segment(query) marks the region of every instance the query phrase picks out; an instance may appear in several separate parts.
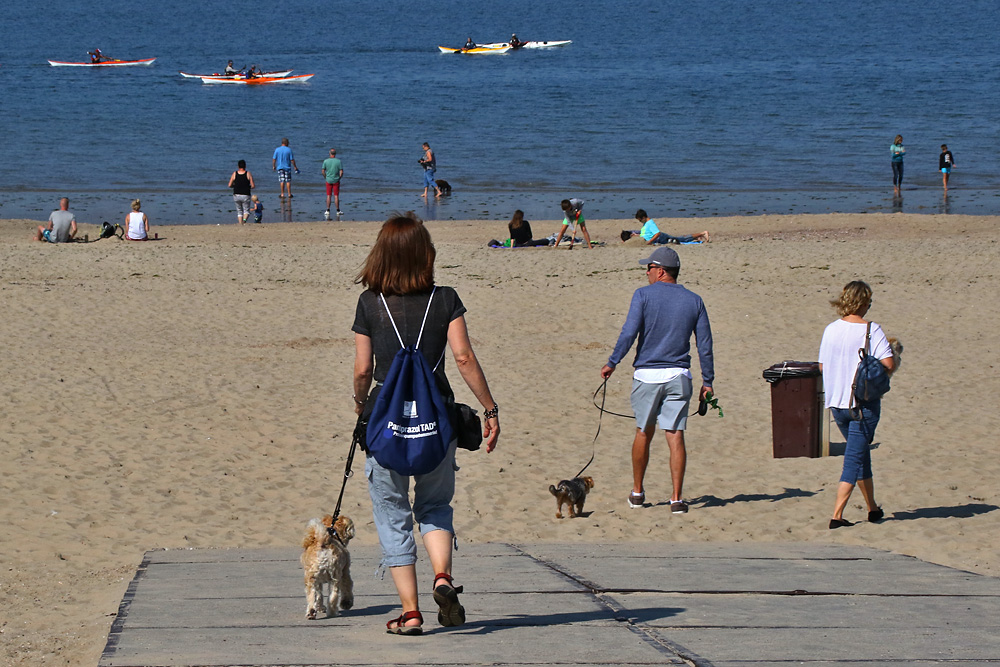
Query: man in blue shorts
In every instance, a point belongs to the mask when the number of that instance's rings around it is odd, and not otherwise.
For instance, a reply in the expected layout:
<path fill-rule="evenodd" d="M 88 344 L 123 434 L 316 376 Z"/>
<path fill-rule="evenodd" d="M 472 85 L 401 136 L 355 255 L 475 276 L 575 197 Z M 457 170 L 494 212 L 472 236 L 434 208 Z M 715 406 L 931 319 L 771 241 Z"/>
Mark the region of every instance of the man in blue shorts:
<path fill-rule="evenodd" d="M 631 396 L 637 427 L 632 449 L 633 489 L 628 498 L 629 508 L 644 507 L 645 499 L 643 481 L 649 458 L 649 447 L 657 425 L 665 431 L 670 453 L 670 465 L 673 488 L 670 505 L 673 514 L 687 513 L 688 505 L 681 496 L 686 463 L 684 432 L 693 388 L 690 367 L 690 337 L 695 335 L 703 383 L 698 396 L 703 400 L 711 390 L 714 377 L 714 359 L 711 329 L 705 305 L 700 297 L 677 283 L 681 261 L 676 252 L 668 247 L 660 247 L 638 263 L 646 268 L 647 285 L 634 291 L 628 314 L 615 348 L 601 372 L 602 378 L 609 379 L 638 336 Z"/>
<path fill-rule="evenodd" d="M 286 188 L 288 198 L 292 198 L 291 187 L 291 174 L 293 167 L 296 174 L 299 173 L 292 151 L 288 145 L 290 140 L 286 137 L 281 140 L 281 146 L 275 149 L 272 160 L 272 169 L 277 171 L 280 190 L 279 198 L 285 198 Z"/>
<path fill-rule="evenodd" d="M 73 241 L 77 233 L 77 225 L 74 214 L 68 210 L 69 199 L 65 197 L 60 199 L 60 209 L 51 213 L 47 226 L 38 225 L 34 240 L 55 243 L 65 243 Z"/>

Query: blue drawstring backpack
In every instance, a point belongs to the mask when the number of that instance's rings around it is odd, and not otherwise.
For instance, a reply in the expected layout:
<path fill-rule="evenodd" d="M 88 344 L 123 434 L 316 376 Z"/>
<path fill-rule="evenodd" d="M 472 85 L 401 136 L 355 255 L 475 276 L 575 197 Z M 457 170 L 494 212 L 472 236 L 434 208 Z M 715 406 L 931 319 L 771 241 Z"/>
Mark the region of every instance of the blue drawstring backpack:
<path fill-rule="evenodd" d="M 433 373 L 445 355 L 443 351 L 437 365 L 431 368 L 419 347 L 435 288 L 428 303 L 415 346 L 405 346 L 383 296 L 380 297 L 401 345 L 393 360 L 369 419 L 366 438 L 368 451 L 381 466 L 403 475 L 422 475 L 433 471 L 446 457 L 453 435 L 446 405 L 438 387 Z"/>
<path fill-rule="evenodd" d="M 849 409 L 852 418 L 860 419 L 860 403 L 869 403 L 878 400 L 890 390 L 890 381 L 888 373 L 880 361 L 870 354 L 871 323 L 869 322 L 866 331 L 865 347 L 858 350 L 860 359 L 852 386 L 852 391 Z"/>

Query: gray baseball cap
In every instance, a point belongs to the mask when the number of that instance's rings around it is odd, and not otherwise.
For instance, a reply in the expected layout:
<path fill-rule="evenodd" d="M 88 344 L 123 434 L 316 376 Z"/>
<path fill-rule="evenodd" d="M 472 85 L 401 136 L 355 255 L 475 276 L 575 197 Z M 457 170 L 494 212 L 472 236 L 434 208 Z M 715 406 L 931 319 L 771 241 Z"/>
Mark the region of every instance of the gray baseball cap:
<path fill-rule="evenodd" d="M 680 268 L 680 260 L 678 255 L 673 249 L 663 246 L 653 251 L 649 257 L 639 260 L 639 265 L 646 266 L 650 264 L 654 264 L 668 268 Z"/>

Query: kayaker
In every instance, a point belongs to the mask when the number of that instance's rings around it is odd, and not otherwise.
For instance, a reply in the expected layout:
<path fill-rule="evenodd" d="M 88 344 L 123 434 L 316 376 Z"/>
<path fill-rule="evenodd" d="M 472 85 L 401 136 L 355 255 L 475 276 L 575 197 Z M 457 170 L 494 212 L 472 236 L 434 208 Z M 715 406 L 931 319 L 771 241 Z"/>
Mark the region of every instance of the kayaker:
<path fill-rule="evenodd" d="M 470 36 L 462 50 L 468 50 L 477 48 L 477 44 L 472 40 L 471 36 Z"/>
<path fill-rule="evenodd" d="M 229 60 L 225 69 L 224 72 L 227 75 L 234 75 L 238 73 L 238 70 L 235 68 L 232 60 Z"/>
<path fill-rule="evenodd" d="M 87 52 L 91 57 L 91 62 L 96 64 L 101 62 L 105 59 L 100 49 L 96 48 L 93 52 Z"/>
<path fill-rule="evenodd" d="M 524 42 L 520 41 L 515 32 L 511 37 L 509 43 L 512 49 L 517 49 L 523 46 Z"/>
<path fill-rule="evenodd" d="M 258 76 L 257 66 L 253 65 L 247 73 L 245 78 L 250 79 L 257 78 Z"/>

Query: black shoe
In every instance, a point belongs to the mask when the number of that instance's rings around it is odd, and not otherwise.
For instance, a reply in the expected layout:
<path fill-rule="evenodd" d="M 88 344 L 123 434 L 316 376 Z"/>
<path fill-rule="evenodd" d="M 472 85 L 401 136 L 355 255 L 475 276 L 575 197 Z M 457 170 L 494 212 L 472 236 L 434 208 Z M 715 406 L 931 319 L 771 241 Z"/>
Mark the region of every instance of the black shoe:
<path fill-rule="evenodd" d="M 853 523 L 843 519 L 831 519 L 829 525 L 829 529 L 836 529 L 836 528 L 852 526 L 854 525 Z"/>
<path fill-rule="evenodd" d="M 884 517 L 884 512 L 880 506 L 876 510 L 868 512 L 868 521 L 875 523 L 880 522 Z"/>

